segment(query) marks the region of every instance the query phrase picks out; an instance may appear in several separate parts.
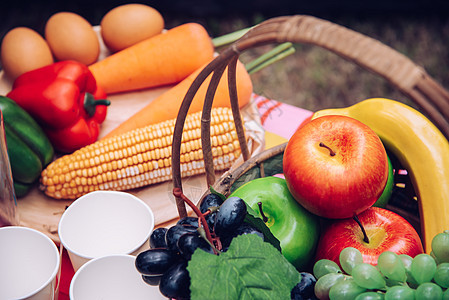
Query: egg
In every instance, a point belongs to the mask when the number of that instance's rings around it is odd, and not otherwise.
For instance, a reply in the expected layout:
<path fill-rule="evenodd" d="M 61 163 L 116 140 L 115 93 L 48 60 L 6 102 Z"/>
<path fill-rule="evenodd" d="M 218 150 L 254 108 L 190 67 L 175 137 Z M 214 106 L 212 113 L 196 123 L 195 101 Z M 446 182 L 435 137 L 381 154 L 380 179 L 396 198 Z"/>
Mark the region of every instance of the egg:
<path fill-rule="evenodd" d="M 1 57 L 2 67 L 5 73 L 10 79 L 15 80 L 20 75 L 24 73 L 50 64 L 54 62 L 50 48 L 42 36 L 38 32 L 26 27 L 16 27 L 6 33 L 1 44 Z"/>
<path fill-rule="evenodd" d="M 105 14 L 102 19 L 100 24 L 102 37 L 106 47 L 113 52 L 117 52 L 141 41 L 149 38 L 162 32 L 164 25 L 164 20 L 161 14 L 155 9 L 149 6 L 142 4 L 125 4 L 114 8 Z"/>
<path fill-rule="evenodd" d="M 91 24 L 85 19 L 79 15 L 71 12 L 58 12 L 49 18 L 45 26 L 45 37 L 53 54 L 57 60 L 74 60 L 84 64 L 89 65 L 97 61 L 100 51 L 100 44 L 97 36 Z"/>

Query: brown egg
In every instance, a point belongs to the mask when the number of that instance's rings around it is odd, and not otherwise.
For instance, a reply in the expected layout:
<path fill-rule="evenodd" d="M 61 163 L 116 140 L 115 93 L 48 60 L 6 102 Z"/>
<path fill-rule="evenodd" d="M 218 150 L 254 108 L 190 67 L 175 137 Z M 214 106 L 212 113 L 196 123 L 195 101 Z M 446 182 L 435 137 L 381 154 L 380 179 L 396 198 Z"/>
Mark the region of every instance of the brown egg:
<path fill-rule="evenodd" d="M 48 45 L 42 36 L 32 29 L 24 27 L 18 27 L 9 31 L 3 38 L 1 46 L 1 60 L 3 69 L 5 73 L 10 79 L 14 80 L 20 75 L 26 72 L 48 65 L 54 62 L 52 54 Z"/>
<path fill-rule="evenodd" d="M 74 60 L 84 64 L 89 65 L 97 61 L 100 50 L 100 46 L 98 38 L 93 28 L 89 22 L 78 14 L 67 12 L 60 12 L 51 16 L 48 20 L 45 27 L 45 37 L 53 54 L 57 60 Z"/>
<path fill-rule="evenodd" d="M 142 4 L 126 4 L 114 8 L 104 15 L 101 21 L 101 35 L 106 46 L 113 52 L 121 50 L 141 41 L 161 33 L 164 27 L 164 20 L 161 14 L 155 9 L 149 6 Z"/>

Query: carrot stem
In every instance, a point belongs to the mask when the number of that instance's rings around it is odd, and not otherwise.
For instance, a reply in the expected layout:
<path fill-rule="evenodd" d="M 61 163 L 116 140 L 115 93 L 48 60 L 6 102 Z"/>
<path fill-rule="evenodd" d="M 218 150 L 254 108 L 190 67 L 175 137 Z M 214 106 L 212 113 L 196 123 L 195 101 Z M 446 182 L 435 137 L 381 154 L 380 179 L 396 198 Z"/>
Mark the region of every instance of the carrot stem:
<path fill-rule="evenodd" d="M 245 66 L 249 74 L 252 74 L 282 59 L 294 53 L 295 51 L 292 42 L 286 42 L 277 46 L 268 52 L 264 54 L 252 61 L 246 64 Z M 215 48 L 223 47 L 232 43 L 238 40 L 250 30 L 255 26 L 235 31 L 212 39 L 212 42 Z"/>
<path fill-rule="evenodd" d="M 295 50 L 292 43 L 288 42 L 279 45 L 272 49 L 268 52 L 248 63 L 245 66 L 249 74 L 252 74 L 284 58 L 289 55 L 294 54 Z"/>
<path fill-rule="evenodd" d="M 274 63 L 285 58 L 286 57 L 294 53 L 295 51 L 295 49 L 293 47 L 289 49 L 281 53 L 280 53 L 271 59 L 268 60 L 262 64 L 254 68 L 249 71 L 249 74 L 252 74 Z"/>
<path fill-rule="evenodd" d="M 234 42 L 239 39 L 251 29 L 253 27 L 250 27 L 242 29 L 223 35 L 212 39 L 212 42 L 215 48 L 217 48 L 225 46 Z"/>

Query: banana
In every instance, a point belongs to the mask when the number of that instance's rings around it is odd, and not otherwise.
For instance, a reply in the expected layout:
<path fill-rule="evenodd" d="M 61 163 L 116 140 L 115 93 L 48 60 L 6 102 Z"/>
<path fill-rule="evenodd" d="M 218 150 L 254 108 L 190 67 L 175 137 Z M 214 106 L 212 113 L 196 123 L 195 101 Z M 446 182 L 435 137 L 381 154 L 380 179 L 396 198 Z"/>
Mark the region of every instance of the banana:
<path fill-rule="evenodd" d="M 432 238 L 445 230 L 449 229 L 449 142 L 433 123 L 418 111 L 409 106 L 394 100 L 379 98 L 373 98 L 365 100 L 346 108 L 320 110 L 313 114 L 312 119 L 326 115 L 345 115 L 357 119 L 372 128 L 378 135 L 387 149 L 393 153 L 408 172 L 418 199 L 420 213 L 421 235 L 425 251 L 430 254 Z"/>

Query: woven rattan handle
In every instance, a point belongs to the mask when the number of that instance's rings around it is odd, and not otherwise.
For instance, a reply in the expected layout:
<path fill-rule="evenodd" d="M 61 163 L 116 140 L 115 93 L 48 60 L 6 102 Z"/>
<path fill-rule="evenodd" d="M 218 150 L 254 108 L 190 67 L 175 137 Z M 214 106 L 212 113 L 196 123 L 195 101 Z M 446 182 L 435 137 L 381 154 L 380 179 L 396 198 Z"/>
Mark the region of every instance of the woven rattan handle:
<path fill-rule="evenodd" d="M 258 45 L 275 42 L 280 43 L 288 41 L 295 43 L 306 43 L 316 45 L 329 50 L 349 60 L 358 65 L 383 77 L 416 103 L 440 129 L 449 138 L 449 93 L 426 73 L 424 69 L 418 66 L 408 58 L 395 50 L 376 40 L 354 31 L 336 24 L 310 16 L 298 16 L 274 18 L 263 23 L 234 44 L 235 51 L 240 52 Z"/>
<path fill-rule="evenodd" d="M 326 49 L 384 78 L 416 103 L 429 118 L 444 134 L 449 140 L 449 92 L 429 76 L 424 69 L 418 66 L 405 56 L 376 40 L 354 31 L 336 24 L 310 16 L 297 15 L 270 19 L 258 25 L 252 29 L 244 36 L 225 50 L 207 66 L 203 70 L 193 82 L 182 103 L 178 116 L 173 137 L 172 157 L 173 177 L 174 188 L 178 188 L 182 190 L 180 166 L 180 149 L 182 133 L 185 119 L 193 97 L 201 84 L 209 75 L 213 73 L 203 108 L 202 127 L 202 143 L 208 185 L 212 185 L 215 181 L 210 142 L 210 113 L 214 94 L 219 80 L 228 66 L 229 91 L 231 98 L 231 103 L 240 143 L 245 161 L 249 157 L 240 117 L 236 89 L 235 67 L 239 55 L 246 50 L 262 45 L 287 42 L 312 44 Z M 181 217 L 186 215 L 185 207 L 181 199 L 177 199 L 178 211 Z"/>

